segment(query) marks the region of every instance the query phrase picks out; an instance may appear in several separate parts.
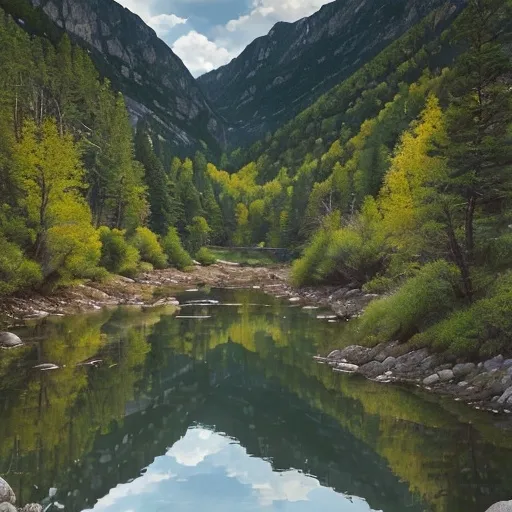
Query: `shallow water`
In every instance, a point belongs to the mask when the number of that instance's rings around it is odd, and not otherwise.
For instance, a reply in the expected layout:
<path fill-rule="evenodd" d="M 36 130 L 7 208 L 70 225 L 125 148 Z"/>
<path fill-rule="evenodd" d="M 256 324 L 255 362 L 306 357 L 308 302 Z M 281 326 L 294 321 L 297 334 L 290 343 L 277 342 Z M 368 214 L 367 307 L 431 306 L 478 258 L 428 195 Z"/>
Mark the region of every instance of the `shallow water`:
<path fill-rule="evenodd" d="M 198 511 L 288 511 L 483 512 L 494 502 L 512 497 L 512 431 L 505 421 L 455 403 L 395 386 L 377 385 L 353 376 L 336 375 L 311 360 L 314 353 L 323 353 L 343 338 L 343 326 L 320 318 L 321 310 L 305 310 L 253 291 L 211 290 L 181 294 L 180 302 L 206 299 L 220 303 L 185 305 L 178 314 L 169 308 L 150 310 L 123 308 L 70 318 L 50 319 L 20 330 L 19 334 L 32 342 L 25 348 L 0 352 L 0 473 L 13 487 L 20 503 L 43 500 L 52 510 L 109 512 Z M 56 363 L 60 368 L 52 372 L 32 369 L 38 363 Z"/>

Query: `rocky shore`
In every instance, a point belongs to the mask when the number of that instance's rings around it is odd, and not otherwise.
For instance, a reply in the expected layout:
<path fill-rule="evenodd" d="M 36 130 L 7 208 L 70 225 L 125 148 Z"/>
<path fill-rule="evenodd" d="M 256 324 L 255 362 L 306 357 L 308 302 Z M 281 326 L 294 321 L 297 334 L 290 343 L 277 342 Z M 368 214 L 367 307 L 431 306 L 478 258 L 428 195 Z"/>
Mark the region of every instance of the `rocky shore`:
<path fill-rule="evenodd" d="M 353 373 L 381 383 L 405 383 L 423 388 L 429 391 L 451 396 L 457 400 L 466 402 L 476 408 L 488 410 L 493 412 L 510 414 L 512 410 L 512 359 L 506 359 L 501 355 L 476 363 L 463 361 L 449 355 L 431 353 L 425 348 L 413 350 L 397 342 L 393 342 L 370 348 L 357 345 L 352 345 L 340 350 L 335 350 L 326 357 L 317 356 L 315 359 L 320 363 L 330 365 L 334 372 Z"/>
<path fill-rule="evenodd" d="M 12 297 L 0 302 L 0 325 L 5 328 L 30 318 L 39 318 L 51 315 L 69 315 L 122 305 L 156 306 L 179 305 L 173 295 L 182 290 L 204 287 L 235 288 L 257 288 L 273 296 L 301 305 L 330 308 L 338 319 L 346 320 L 359 316 L 364 309 L 376 296 L 351 287 L 327 286 L 296 289 L 289 282 L 289 270 L 287 266 L 263 267 L 244 267 L 223 261 L 208 267 L 197 266 L 189 272 L 167 269 L 143 274 L 135 279 L 114 276 L 106 282 L 90 282 L 61 290 L 49 296 L 33 294 L 26 297 Z M 327 357 L 316 356 L 318 362 L 330 365 L 335 372 L 355 373 L 380 383 L 405 383 L 423 388 L 432 392 L 451 396 L 474 407 L 500 413 L 510 413 L 512 409 L 512 360 L 499 355 L 492 359 L 476 362 L 463 361 L 446 354 L 431 353 L 425 348 L 413 350 L 405 344 L 394 342 L 372 348 L 353 346 L 331 352 Z M 339 340 L 339 345 L 343 345 L 343 340 Z"/>

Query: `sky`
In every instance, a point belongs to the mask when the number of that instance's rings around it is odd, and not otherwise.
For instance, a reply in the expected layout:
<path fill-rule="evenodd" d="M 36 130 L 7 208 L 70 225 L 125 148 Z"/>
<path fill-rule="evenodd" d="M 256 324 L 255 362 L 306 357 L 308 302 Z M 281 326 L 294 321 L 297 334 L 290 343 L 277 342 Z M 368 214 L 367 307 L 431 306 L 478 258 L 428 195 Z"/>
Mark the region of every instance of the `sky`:
<path fill-rule="evenodd" d="M 267 34 L 275 23 L 279 21 L 292 22 L 314 13 L 323 5 L 333 0 L 116 0 L 121 4 L 137 14 L 156 31 L 159 37 L 164 40 L 183 61 L 195 77 L 226 64 L 235 57 L 251 42 L 257 37 Z"/>

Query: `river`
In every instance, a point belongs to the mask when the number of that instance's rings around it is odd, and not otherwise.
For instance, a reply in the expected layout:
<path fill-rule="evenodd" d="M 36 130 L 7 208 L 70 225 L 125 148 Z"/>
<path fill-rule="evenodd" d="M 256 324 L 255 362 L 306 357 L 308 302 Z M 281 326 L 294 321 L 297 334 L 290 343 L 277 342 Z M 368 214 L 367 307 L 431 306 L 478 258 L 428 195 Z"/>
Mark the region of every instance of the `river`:
<path fill-rule="evenodd" d="M 358 377 L 336 374 L 311 360 L 314 354 L 323 353 L 343 338 L 344 325 L 322 318 L 322 312 L 282 302 L 256 291 L 204 290 L 184 292 L 178 297 L 183 306 L 179 312 L 167 309 L 118 308 L 76 317 L 51 318 L 19 329 L 17 334 L 30 341 L 25 348 L 0 352 L 0 474 L 11 484 L 20 502 L 42 501 L 51 510 L 109 512 L 203 511 L 383 512 L 483 512 L 494 502 L 512 498 L 512 426 L 486 413 L 475 411 L 460 403 L 392 385 L 375 384 Z M 60 368 L 46 372 L 32 368 L 41 363 L 54 363 Z M 207 299 L 211 304 L 193 302 Z"/>

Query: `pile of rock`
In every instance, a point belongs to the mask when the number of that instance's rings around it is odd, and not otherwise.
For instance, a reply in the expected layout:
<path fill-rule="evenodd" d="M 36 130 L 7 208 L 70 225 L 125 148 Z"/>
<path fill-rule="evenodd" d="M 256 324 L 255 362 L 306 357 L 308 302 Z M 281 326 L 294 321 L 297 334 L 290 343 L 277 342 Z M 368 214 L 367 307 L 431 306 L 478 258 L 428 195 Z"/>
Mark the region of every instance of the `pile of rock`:
<path fill-rule="evenodd" d="M 34 504 L 34 503 L 25 505 L 23 508 L 16 508 L 15 505 L 16 501 L 16 497 L 14 492 L 10 486 L 4 479 L 0 477 L 0 512 L 43 512 L 43 507 L 39 504 Z"/>
<path fill-rule="evenodd" d="M 331 352 L 326 358 L 317 357 L 317 361 L 329 364 L 336 372 L 357 373 L 369 379 L 381 382 L 412 382 L 438 392 L 450 394 L 467 401 L 484 403 L 494 410 L 499 409 L 507 411 L 512 408 L 512 359 L 506 359 L 500 355 L 477 364 L 457 361 L 454 357 L 443 354 L 431 354 L 426 348 L 410 351 L 396 341 L 371 348 L 355 345 Z"/>

